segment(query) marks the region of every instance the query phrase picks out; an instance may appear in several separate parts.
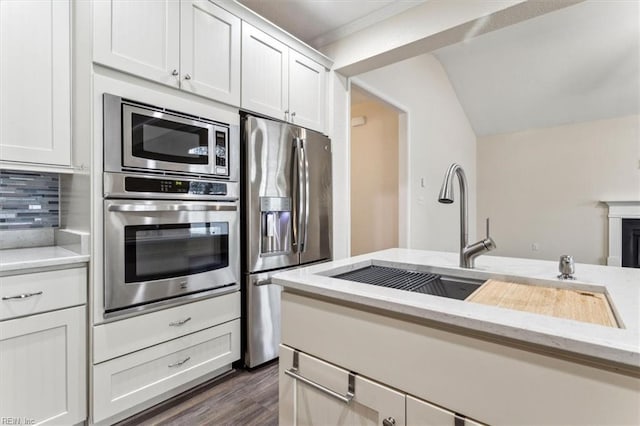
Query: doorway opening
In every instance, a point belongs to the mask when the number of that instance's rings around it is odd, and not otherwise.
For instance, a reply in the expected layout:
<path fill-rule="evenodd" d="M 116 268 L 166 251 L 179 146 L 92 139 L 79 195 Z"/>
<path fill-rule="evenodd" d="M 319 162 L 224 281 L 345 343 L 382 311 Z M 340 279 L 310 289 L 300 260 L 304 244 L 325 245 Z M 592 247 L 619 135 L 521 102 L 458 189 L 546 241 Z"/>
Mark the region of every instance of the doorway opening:
<path fill-rule="evenodd" d="M 401 149 L 400 136 L 403 126 L 403 112 L 360 86 L 352 83 L 350 113 L 351 122 L 350 139 L 350 250 L 352 256 L 390 248 L 403 246 L 401 231 L 401 213 L 402 195 L 400 191 L 401 175 L 399 166 Z"/>

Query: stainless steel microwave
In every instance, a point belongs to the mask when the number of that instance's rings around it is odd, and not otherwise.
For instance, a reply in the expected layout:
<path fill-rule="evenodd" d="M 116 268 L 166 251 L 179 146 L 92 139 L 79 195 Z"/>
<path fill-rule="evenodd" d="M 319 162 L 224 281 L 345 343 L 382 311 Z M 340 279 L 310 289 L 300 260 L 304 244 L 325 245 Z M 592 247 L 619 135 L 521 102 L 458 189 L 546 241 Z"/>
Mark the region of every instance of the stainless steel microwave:
<path fill-rule="evenodd" d="M 239 133 L 238 126 L 233 126 L 215 121 L 133 101 L 109 94 L 103 94 L 104 117 L 104 171 L 109 172 L 149 172 L 192 175 L 228 179 L 237 182 L 239 161 Z"/>

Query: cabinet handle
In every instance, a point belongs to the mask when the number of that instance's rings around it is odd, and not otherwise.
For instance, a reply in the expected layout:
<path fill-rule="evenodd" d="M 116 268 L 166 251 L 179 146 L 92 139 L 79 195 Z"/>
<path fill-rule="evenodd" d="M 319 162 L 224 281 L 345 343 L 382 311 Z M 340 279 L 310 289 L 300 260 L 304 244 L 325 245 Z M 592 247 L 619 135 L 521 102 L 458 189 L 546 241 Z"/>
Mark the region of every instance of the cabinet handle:
<path fill-rule="evenodd" d="M 184 364 L 191 359 L 188 357 L 180 361 L 174 362 L 176 363 L 170 364 L 168 366 L 169 368 L 178 367 Z"/>
<path fill-rule="evenodd" d="M 190 80 L 192 77 L 191 78 L 190 74 L 187 73 L 184 78 L 186 80 Z"/>
<path fill-rule="evenodd" d="M 169 326 L 173 326 L 175 327 L 184 325 L 186 323 L 192 319 L 191 317 L 187 317 L 187 318 L 169 323 Z"/>
<path fill-rule="evenodd" d="M 393 417 L 389 417 L 385 419 L 382 421 L 383 426 L 394 426 L 396 425 L 396 421 Z"/>
<path fill-rule="evenodd" d="M 178 76 L 179 74 L 178 70 L 176 69 L 174 69 L 171 74 L 173 76 Z"/>
<path fill-rule="evenodd" d="M 303 376 L 299 375 L 294 369 L 284 370 L 285 374 L 310 386 L 335 398 L 338 399 L 348 405 L 355 396 L 354 393 L 350 391 L 345 395 L 340 394 Z M 349 380 L 354 377 L 351 373 L 349 376 Z"/>
<path fill-rule="evenodd" d="M 288 109 L 284 111 L 285 117 L 285 121 L 289 121 L 289 111 Z"/>
<path fill-rule="evenodd" d="M 292 118 L 296 116 L 296 112 L 292 112 L 291 115 Z"/>
<path fill-rule="evenodd" d="M 12 296 L 3 296 L 2 299 L 3 300 L 20 299 L 24 299 L 43 294 L 43 290 L 38 292 L 30 293 L 26 293 L 18 295 Z"/>
<path fill-rule="evenodd" d="M 355 397 L 355 375 L 349 372 L 348 381 L 348 391 L 346 395 L 343 395 L 332 390 L 305 377 L 298 373 L 299 359 L 299 352 L 294 350 L 293 357 L 293 367 L 284 371 L 285 374 L 308 385 L 341 401 L 348 405 Z"/>

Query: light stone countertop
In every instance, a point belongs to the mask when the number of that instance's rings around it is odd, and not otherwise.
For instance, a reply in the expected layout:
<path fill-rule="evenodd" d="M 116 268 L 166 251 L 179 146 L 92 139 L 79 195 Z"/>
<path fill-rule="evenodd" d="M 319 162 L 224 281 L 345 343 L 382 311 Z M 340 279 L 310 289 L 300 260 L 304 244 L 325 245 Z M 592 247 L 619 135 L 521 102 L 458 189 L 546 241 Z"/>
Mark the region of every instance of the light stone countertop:
<path fill-rule="evenodd" d="M 0 273 L 4 273 L 18 272 L 22 270 L 37 268 L 69 265 L 71 264 L 89 262 L 90 255 L 82 255 L 58 246 L 48 246 L 46 247 L 37 247 L 0 250 Z"/>
<path fill-rule="evenodd" d="M 576 281 L 558 280 L 558 262 L 483 255 L 477 258 L 475 269 L 466 269 L 458 267 L 458 253 L 452 253 L 404 249 L 390 249 L 280 273 L 273 277 L 273 282 L 289 289 L 415 317 L 528 343 L 611 363 L 621 364 L 634 370 L 640 369 L 640 269 L 582 264 L 576 264 Z M 482 280 L 493 278 L 528 284 L 606 292 L 618 320 L 623 328 L 616 328 L 446 298 L 336 279 L 329 276 L 364 267 L 372 263 L 384 266 L 406 268 Z"/>

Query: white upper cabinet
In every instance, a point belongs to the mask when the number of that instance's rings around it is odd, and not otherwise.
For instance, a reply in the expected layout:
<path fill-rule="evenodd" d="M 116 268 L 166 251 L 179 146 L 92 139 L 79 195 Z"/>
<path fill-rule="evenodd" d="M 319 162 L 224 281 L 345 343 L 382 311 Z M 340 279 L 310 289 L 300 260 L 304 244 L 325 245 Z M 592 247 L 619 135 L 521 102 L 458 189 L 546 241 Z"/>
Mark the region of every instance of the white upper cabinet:
<path fill-rule="evenodd" d="M 326 99 L 326 72 L 324 67 L 247 23 L 242 23 L 242 108 L 322 132 L 324 128 Z"/>
<path fill-rule="evenodd" d="M 243 21 L 242 28 L 242 100 L 241 104 L 243 108 L 283 120 L 288 120 L 288 92 L 289 48 L 285 45 L 247 23 Z"/>
<path fill-rule="evenodd" d="M 182 89 L 210 98 L 234 105 L 240 105 L 240 19 L 206 0 L 181 1 L 181 85 Z"/>
<path fill-rule="evenodd" d="M 71 163 L 71 123 L 70 54 L 71 50 L 70 29 L 70 2 L 66 0 L 50 0 L 46 1 L 0 1 L 0 161 L 8 161 L 69 167 Z"/>
<path fill-rule="evenodd" d="M 126 1 L 109 0 L 94 2 L 94 61 L 110 67 L 175 87 L 179 87 L 180 57 L 180 3 L 174 0 L 132 0 Z"/>
<path fill-rule="evenodd" d="M 102 0 L 94 3 L 94 62 L 173 87 L 236 106 L 240 105 L 240 19 L 206 0 Z"/>
<path fill-rule="evenodd" d="M 295 51 L 290 50 L 289 57 L 289 108 L 291 116 L 291 122 L 298 125 L 321 131 L 323 130 L 325 118 L 326 74 L 324 67 Z"/>

